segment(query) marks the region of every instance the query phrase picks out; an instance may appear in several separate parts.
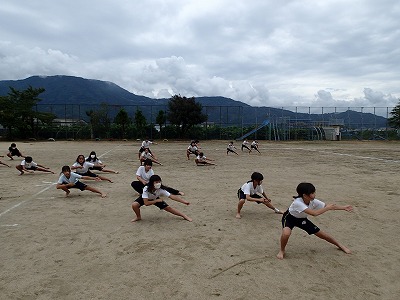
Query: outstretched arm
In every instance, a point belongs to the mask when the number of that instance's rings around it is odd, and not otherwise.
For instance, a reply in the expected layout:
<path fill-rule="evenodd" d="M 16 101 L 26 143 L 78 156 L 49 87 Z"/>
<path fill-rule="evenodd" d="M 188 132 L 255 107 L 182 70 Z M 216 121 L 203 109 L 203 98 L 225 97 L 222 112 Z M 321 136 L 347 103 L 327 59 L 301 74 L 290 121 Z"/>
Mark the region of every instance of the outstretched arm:
<path fill-rule="evenodd" d="M 184 204 L 187 205 L 191 204 L 187 201 L 183 199 L 177 195 L 174 195 L 172 194 L 168 197 L 171 199 Z"/>

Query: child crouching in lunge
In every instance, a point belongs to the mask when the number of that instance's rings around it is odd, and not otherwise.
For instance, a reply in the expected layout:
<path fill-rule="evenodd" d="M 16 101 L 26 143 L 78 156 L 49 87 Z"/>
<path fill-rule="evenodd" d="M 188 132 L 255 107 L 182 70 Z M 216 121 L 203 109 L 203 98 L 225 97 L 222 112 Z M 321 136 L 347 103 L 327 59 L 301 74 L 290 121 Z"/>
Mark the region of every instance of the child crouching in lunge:
<path fill-rule="evenodd" d="M 285 255 L 285 249 L 292 231 L 294 227 L 298 227 L 306 232 L 310 235 L 314 234 L 318 237 L 336 246 L 345 253 L 350 254 L 352 251 L 340 243 L 331 236 L 321 230 L 309 220 L 307 218 L 308 215 L 317 216 L 329 210 L 345 210 L 350 212 L 354 209 L 349 205 L 345 206 L 341 206 L 334 204 L 327 204 L 315 198 L 315 194 L 316 190 L 313 184 L 309 183 L 300 183 L 297 187 L 296 192 L 297 190 L 298 195 L 294 197 L 295 199 L 286 212 L 282 215 L 282 232 L 280 240 L 280 250 L 276 257 L 279 259 L 283 259 Z"/>
<path fill-rule="evenodd" d="M 271 199 L 269 199 L 265 193 L 261 184 L 264 178 L 262 174 L 258 172 L 254 172 L 251 176 L 251 180 L 247 182 L 239 189 L 237 193 L 239 200 L 237 211 L 236 218 L 240 219 L 241 215 L 240 213 L 243 206 L 246 201 L 251 201 L 255 202 L 259 204 L 261 203 L 265 205 L 269 208 L 280 214 L 283 213 L 279 209 L 275 208 L 271 203 Z"/>
<path fill-rule="evenodd" d="M 77 188 L 81 190 L 81 191 L 88 190 L 92 192 L 100 194 L 102 198 L 106 197 L 106 194 L 95 188 L 87 185 L 79 181 L 79 179 L 100 181 L 102 180 L 98 177 L 83 176 L 76 173 L 72 172 L 69 166 L 63 166 L 62 169 L 62 173 L 59 178 L 56 187 L 57 189 L 61 189 L 66 193 L 66 197 L 68 197 L 70 193 L 69 189 L 73 188 Z"/>
<path fill-rule="evenodd" d="M 186 220 L 191 222 L 193 220 L 191 218 L 171 207 L 164 201 L 159 197 L 167 197 L 171 199 L 189 206 L 190 203 L 184 200 L 177 195 L 174 195 L 165 190 L 164 186 L 162 184 L 160 176 L 156 175 L 152 175 L 149 180 L 148 184 L 144 187 L 142 195 L 133 202 L 132 207 L 133 210 L 136 215 L 136 218 L 132 219 L 132 222 L 140 221 L 142 219 L 141 216 L 140 207 L 144 205 L 148 206 L 153 205 L 157 206 L 160 210 L 164 210 L 175 215 L 182 217 Z"/>

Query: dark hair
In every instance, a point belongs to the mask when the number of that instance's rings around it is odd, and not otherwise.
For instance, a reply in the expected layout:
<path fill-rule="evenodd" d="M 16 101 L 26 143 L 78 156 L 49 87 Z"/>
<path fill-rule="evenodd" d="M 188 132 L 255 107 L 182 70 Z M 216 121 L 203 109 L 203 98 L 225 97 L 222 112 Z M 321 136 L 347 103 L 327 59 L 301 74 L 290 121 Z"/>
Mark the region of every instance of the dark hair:
<path fill-rule="evenodd" d="M 204 153 L 203 152 L 199 152 L 199 156 L 202 156 L 200 157 L 204 156 Z"/>
<path fill-rule="evenodd" d="M 97 157 L 96 152 L 95 151 L 91 151 L 87 159 L 85 160 L 89 162 L 92 161 L 96 161 Z M 95 155 L 95 156 L 92 160 L 91 155 Z"/>
<path fill-rule="evenodd" d="M 76 162 L 80 163 L 79 162 L 79 158 L 82 157 L 83 157 L 83 158 L 85 162 L 85 158 L 84 155 L 80 154 L 80 156 L 79 154 L 76 160 Z"/>
<path fill-rule="evenodd" d="M 25 160 L 26 162 L 31 163 L 33 159 L 31 158 L 33 157 L 27 156 L 26 155 Z"/>
<path fill-rule="evenodd" d="M 154 182 L 158 181 L 162 181 L 160 176 L 155 174 L 151 176 L 148 183 L 147 182 L 148 190 L 148 191 L 153 192 L 155 191 L 154 184 Z M 161 185 L 161 188 L 163 188 L 163 185 Z"/>
<path fill-rule="evenodd" d="M 311 195 L 309 194 L 315 193 L 316 189 L 314 185 L 310 183 L 304 182 L 302 182 L 297 186 L 296 191 L 298 195 L 293 197 L 294 198 L 295 198 L 303 197 L 304 193 L 306 195 Z"/>
<path fill-rule="evenodd" d="M 251 176 L 251 180 L 253 181 L 256 180 L 260 181 L 264 179 L 263 175 L 261 173 L 257 172 L 253 172 Z"/>
<path fill-rule="evenodd" d="M 147 159 L 145 160 L 144 160 L 143 164 L 144 166 L 149 165 L 147 166 L 152 166 L 153 164 L 151 159 Z"/>
<path fill-rule="evenodd" d="M 71 172 L 70 166 L 66 165 L 62 167 L 62 173 L 67 171 L 70 172 Z"/>
<path fill-rule="evenodd" d="M 16 144 L 15 143 L 11 143 L 11 147 L 16 147 Z"/>

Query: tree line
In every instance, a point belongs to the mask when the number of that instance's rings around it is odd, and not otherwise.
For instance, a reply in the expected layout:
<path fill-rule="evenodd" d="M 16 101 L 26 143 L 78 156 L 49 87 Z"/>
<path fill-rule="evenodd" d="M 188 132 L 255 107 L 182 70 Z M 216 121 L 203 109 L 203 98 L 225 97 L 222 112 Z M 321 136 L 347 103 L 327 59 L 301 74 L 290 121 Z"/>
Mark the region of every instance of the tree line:
<path fill-rule="evenodd" d="M 57 117 L 56 114 L 37 111 L 36 106 L 41 100 L 38 96 L 46 90 L 43 88 L 34 88 L 30 85 L 27 89 L 20 91 L 11 87 L 7 96 L 0 96 L 0 124 L 5 128 L 7 139 L 12 139 L 41 138 L 46 137 L 56 130 L 61 131 L 60 124 L 56 125 L 54 121 Z M 154 124 L 148 124 L 146 118 L 140 109 L 137 109 L 132 120 L 124 108 L 121 108 L 114 118 L 110 117 L 107 103 L 101 103 L 98 109 L 85 112 L 89 119 L 87 126 L 80 124 L 72 126 L 79 126 L 81 131 L 89 131 L 90 138 L 143 138 L 147 136 L 149 130 L 154 130 Z M 196 101 L 194 97 L 189 98 L 179 95 L 174 95 L 168 102 L 168 111 L 160 110 L 155 120 L 160 132 L 166 129 L 167 122 L 178 138 L 185 138 L 195 126 L 207 121 L 207 116 L 202 111 L 202 105 Z"/>

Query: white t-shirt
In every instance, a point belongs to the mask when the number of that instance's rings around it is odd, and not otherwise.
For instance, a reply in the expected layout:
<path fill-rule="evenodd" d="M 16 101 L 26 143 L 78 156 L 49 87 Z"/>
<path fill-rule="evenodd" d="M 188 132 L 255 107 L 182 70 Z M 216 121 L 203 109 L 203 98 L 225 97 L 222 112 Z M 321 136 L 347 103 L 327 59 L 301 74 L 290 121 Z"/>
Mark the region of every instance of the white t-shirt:
<path fill-rule="evenodd" d="M 202 158 L 199 154 L 196 158 L 198 161 L 202 162 L 206 162 L 206 156 L 203 155 Z"/>
<path fill-rule="evenodd" d="M 308 208 L 313 210 L 317 210 L 325 207 L 325 203 L 317 199 L 310 201 L 309 205 L 305 204 L 303 199 L 301 197 L 294 199 L 294 200 L 290 206 L 289 209 L 290 214 L 297 218 L 307 218 L 308 214 L 303 211 Z"/>
<path fill-rule="evenodd" d="M 229 143 L 231 144 L 228 144 L 227 148 L 231 150 L 237 149 L 236 148 L 233 144 Z"/>
<path fill-rule="evenodd" d="M 155 174 L 154 173 L 153 169 L 150 169 L 146 174 L 145 167 L 146 166 L 140 166 L 137 170 L 136 175 L 141 177 L 144 180 L 148 182 L 151 176 Z"/>
<path fill-rule="evenodd" d="M 146 153 L 145 151 L 141 153 L 141 159 L 145 160 L 146 159 L 151 159 L 153 157 L 151 153 L 149 152 Z"/>
<path fill-rule="evenodd" d="M 68 178 L 63 174 L 61 174 L 58 180 L 58 183 L 61 184 L 76 183 L 79 179 L 83 178 L 81 177 L 83 176 L 76 173 L 72 172 L 70 174 L 70 178 Z"/>
<path fill-rule="evenodd" d="M 33 162 L 28 163 L 24 160 L 21 161 L 21 166 L 25 166 L 26 169 L 29 169 L 33 167 L 37 167 L 37 164 L 36 163 L 32 161 Z"/>
<path fill-rule="evenodd" d="M 93 160 L 91 157 L 86 157 L 85 160 L 86 161 L 90 163 L 97 164 L 102 164 L 102 161 L 101 160 L 97 158 Z"/>
<path fill-rule="evenodd" d="M 149 148 L 152 143 L 151 141 L 143 141 L 141 147 L 144 148 Z"/>
<path fill-rule="evenodd" d="M 195 146 L 189 145 L 188 148 L 188 150 L 192 152 L 195 152 L 199 149 Z"/>
<path fill-rule="evenodd" d="M 145 186 L 143 190 L 142 197 L 142 198 L 146 198 L 150 200 L 154 200 L 158 198 L 163 196 L 168 197 L 171 195 L 169 192 L 163 189 L 156 189 L 154 193 L 152 193 L 148 192 L 148 186 Z"/>
<path fill-rule="evenodd" d="M 84 173 L 88 172 L 89 168 L 94 166 L 94 164 L 89 162 L 87 162 L 85 161 L 82 166 L 80 163 L 76 162 L 71 166 L 76 167 L 81 166 L 84 168 L 79 168 L 75 169 L 75 172 L 79 174 L 86 174 Z"/>
<path fill-rule="evenodd" d="M 263 189 L 261 185 L 257 185 L 255 189 L 252 182 L 253 181 L 246 183 L 241 187 L 241 189 L 245 195 L 253 195 L 257 193 L 263 194 Z"/>

